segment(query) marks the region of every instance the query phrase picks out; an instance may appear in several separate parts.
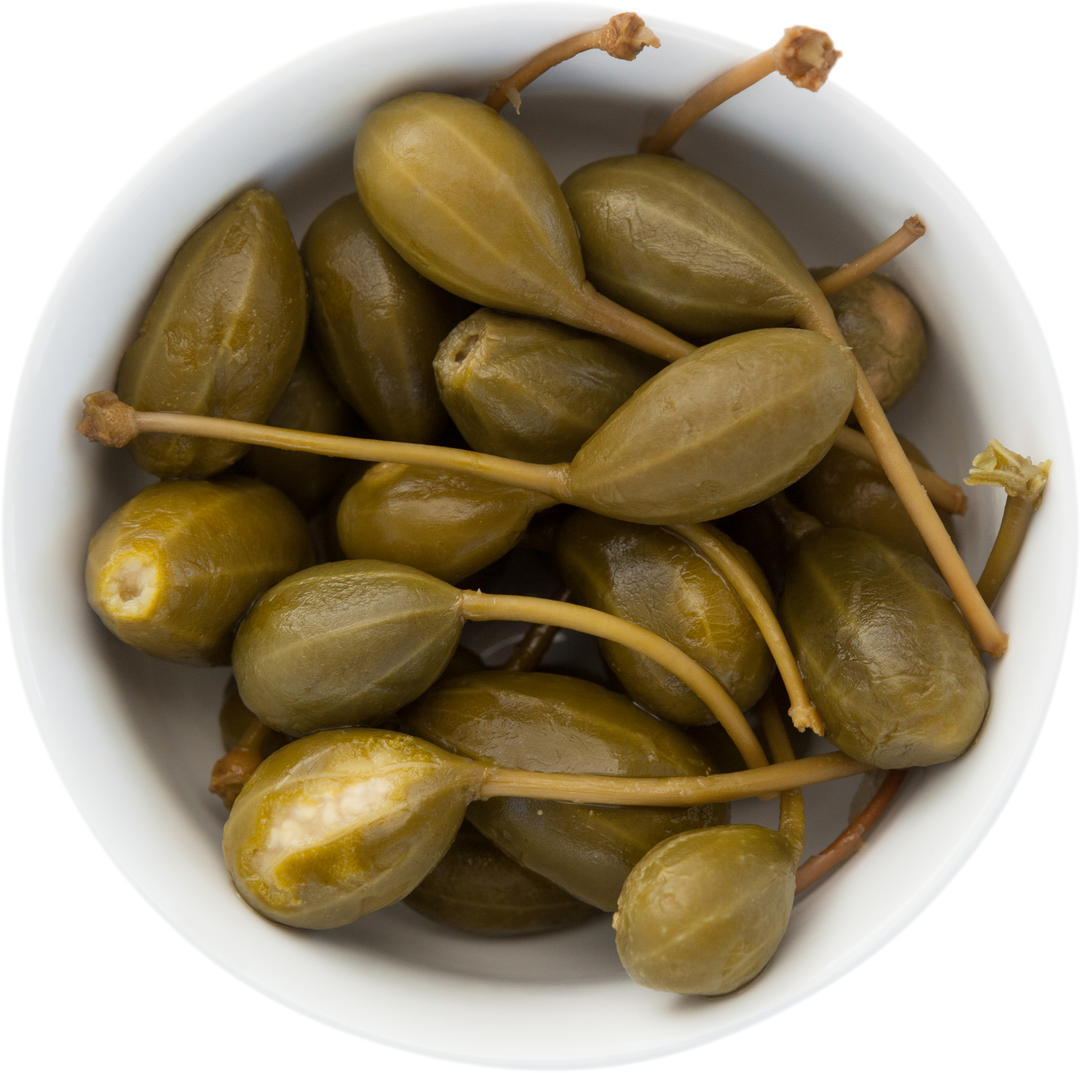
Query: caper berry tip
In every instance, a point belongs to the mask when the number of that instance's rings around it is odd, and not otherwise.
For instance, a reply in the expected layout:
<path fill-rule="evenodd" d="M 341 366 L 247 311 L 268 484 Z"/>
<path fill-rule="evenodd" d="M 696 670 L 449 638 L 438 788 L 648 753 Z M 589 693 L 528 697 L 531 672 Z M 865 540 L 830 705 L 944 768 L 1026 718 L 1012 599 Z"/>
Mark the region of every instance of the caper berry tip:
<path fill-rule="evenodd" d="M 139 432 L 133 408 L 120 400 L 113 391 L 97 391 L 85 396 L 83 400 L 84 407 L 82 418 L 75 428 L 91 442 L 97 442 L 106 446 L 123 447 L 137 436 Z"/>

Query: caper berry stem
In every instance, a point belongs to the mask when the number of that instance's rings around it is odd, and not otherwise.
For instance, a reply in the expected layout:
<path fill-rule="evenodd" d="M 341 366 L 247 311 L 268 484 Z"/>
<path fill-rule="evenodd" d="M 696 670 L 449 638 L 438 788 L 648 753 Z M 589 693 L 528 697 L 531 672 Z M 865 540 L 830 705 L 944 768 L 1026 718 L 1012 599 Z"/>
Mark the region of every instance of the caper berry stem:
<path fill-rule="evenodd" d="M 527 463 L 455 448 L 367 439 L 307 432 L 232 420 L 175 413 L 137 411 L 118 399 L 114 392 L 100 391 L 84 397 L 84 416 L 77 429 L 90 440 L 107 446 L 122 447 L 141 434 L 159 432 L 211 438 L 364 461 L 425 465 L 473 475 L 547 495 L 554 500 L 567 498 L 561 490 L 568 466 Z M 538 510 L 554 502 L 539 504 Z"/>
<path fill-rule="evenodd" d="M 668 528 L 696 547 L 720 572 L 739 596 L 769 648 L 791 700 L 789 712 L 793 725 L 801 731 L 809 728 L 818 736 L 824 735 L 824 727 L 817 711 L 807 693 L 795 659 L 771 606 L 749 573 L 728 546 L 734 544 L 727 536 L 706 524 L 671 525 Z"/>
<path fill-rule="evenodd" d="M 852 856 L 865 845 L 863 837 L 884 811 L 900 787 L 907 773 L 905 768 L 890 771 L 870 802 L 852 823 L 823 851 L 807 859 L 796 872 L 796 893 L 800 893 L 838 865 Z"/>
<path fill-rule="evenodd" d="M 236 745 L 215 763 L 211 774 L 210 791 L 219 796 L 227 808 L 231 809 L 238 795 L 263 759 L 263 747 L 271 730 L 257 718 L 253 718 Z"/>
<path fill-rule="evenodd" d="M 660 41 L 635 13 L 629 12 L 613 16 L 603 27 L 570 37 L 547 48 L 531 59 L 512 75 L 495 83 L 483 103 L 498 112 L 509 102 L 520 113 L 520 91 L 526 87 L 551 68 L 585 51 L 599 49 L 605 51 L 614 58 L 631 61 L 646 47 L 660 48 Z"/>
<path fill-rule="evenodd" d="M 669 362 L 674 361 L 693 352 L 696 347 L 643 317 L 634 313 L 597 292 L 591 284 L 585 283 L 581 290 L 581 300 L 574 311 L 567 309 L 559 319 L 567 325 L 606 336 Z"/>
<path fill-rule="evenodd" d="M 933 504 L 937 507 L 953 514 L 962 515 L 966 513 L 968 502 L 962 488 L 929 469 L 913 462 L 912 468 Z M 881 468 L 873 447 L 865 435 L 857 430 L 845 426 L 838 433 L 833 445 Z"/>
<path fill-rule="evenodd" d="M 684 682 L 706 705 L 728 733 L 749 767 L 761 767 L 769 764 L 765 754 L 743 713 L 716 679 L 678 647 L 641 627 L 601 611 L 576 605 L 530 597 L 507 595 L 492 595 L 471 591 L 462 593 L 461 612 L 467 620 L 512 620 L 546 624 L 576 630 L 621 644 L 652 659 Z"/>
<path fill-rule="evenodd" d="M 924 235 L 927 229 L 916 214 L 905 220 L 900 229 L 869 251 L 819 281 L 819 287 L 827 298 L 874 273 Z"/>
<path fill-rule="evenodd" d="M 526 797 L 539 800 L 558 800 L 582 804 L 639 805 L 679 807 L 745 799 L 794 789 L 864 773 L 874 768 L 837 751 L 826 754 L 773 764 L 745 771 L 705 776 L 641 777 L 574 775 L 491 768 L 479 793 L 479 800 L 502 796 Z"/>
<path fill-rule="evenodd" d="M 501 667 L 504 671 L 529 672 L 536 670 L 561 627 L 544 623 L 532 625 Z M 568 602 L 572 594 L 569 588 L 564 587 L 555 598 L 559 602 Z"/>
<path fill-rule="evenodd" d="M 1039 508 L 1052 462 L 1048 460 L 1036 465 L 1027 457 L 1020 456 L 993 438 L 985 451 L 974 458 L 966 485 L 991 485 L 1001 487 L 1007 492 L 1007 498 L 999 530 L 978 584 L 979 591 L 989 606 L 993 604 L 1018 555 L 1034 513 Z"/>
<path fill-rule="evenodd" d="M 693 124 L 724 102 L 778 70 L 795 85 L 816 92 L 825 82 L 832 67 L 841 55 L 826 33 L 803 26 L 788 28 L 775 46 L 723 73 L 696 92 L 682 105 L 673 112 L 654 135 L 643 143 L 641 151 L 656 154 L 667 154 Z"/>
<path fill-rule="evenodd" d="M 870 384 L 858 363 L 852 358 L 858 373 L 854 411 L 863 431 L 874 448 L 879 462 L 920 533 L 947 584 L 980 649 L 994 657 L 1001 657 L 1008 647 L 1008 638 L 996 621 L 943 524 L 890 425 Z"/>
<path fill-rule="evenodd" d="M 805 843 L 805 814 L 803 796 L 800 789 L 794 788 L 783 792 L 781 796 L 778 832 L 791 848 L 793 863 L 797 863 L 802 854 Z M 792 762 L 796 759 L 781 719 L 777 705 L 770 692 L 766 692 L 756 707 L 774 764 Z"/>

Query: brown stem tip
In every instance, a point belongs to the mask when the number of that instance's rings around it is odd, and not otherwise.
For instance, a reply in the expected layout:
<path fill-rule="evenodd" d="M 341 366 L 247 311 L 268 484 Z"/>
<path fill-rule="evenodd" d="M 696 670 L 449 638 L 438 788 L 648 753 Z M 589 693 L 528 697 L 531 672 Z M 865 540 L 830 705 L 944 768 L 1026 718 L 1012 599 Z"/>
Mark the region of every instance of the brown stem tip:
<path fill-rule="evenodd" d="M 98 391 L 84 397 L 83 417 L 75 428 L 89 440 L 113 447 L 124 447 L 139 434 L 133 408 L 122 402 L 113 391 Z"/>
<path fill-rule="evenodd" d="M 824 32 L 804 26 L 794 26 L 786 30 L 783 37 L 774 48 L 774 57 L 777 71 L 791 81 L 795 86 L 817 92 L 825 83 L 832 68 L 843 53 L 834 48 L 831 38 Z"/>
<path fill-rule="evenodd" d="M 660 41 L 636 13 L 627 12 L 613 16 L 605 26 L 600 29 L 598 46 L 614 58 L 630 61 L 636 58 L 645 47 L 660 48 Z"/>
<path fill-rule="evenodd" d="M 968 477 L 964 479 L 964 483 L 971 486 L 984 485 L 996 485 L 1003 488 L 1009 496 L 1018 496 L 1036 501 L 1036 507 L 1043 493 L 1052 463 L 1050 459 L 1034 465 L 1030 457 L 1021 456 L 1005 447 L 995 439 L 991 439 L 987 448 L 974 458 Z"/>
<path fill-rule="evenodd" d="M 210 791 L 219 796 L 227 808 L 231 809 L 243 787 L 263 760 L 261 748 L 245 747 L 239 744 L 215 763 L 211 773 Z"/>

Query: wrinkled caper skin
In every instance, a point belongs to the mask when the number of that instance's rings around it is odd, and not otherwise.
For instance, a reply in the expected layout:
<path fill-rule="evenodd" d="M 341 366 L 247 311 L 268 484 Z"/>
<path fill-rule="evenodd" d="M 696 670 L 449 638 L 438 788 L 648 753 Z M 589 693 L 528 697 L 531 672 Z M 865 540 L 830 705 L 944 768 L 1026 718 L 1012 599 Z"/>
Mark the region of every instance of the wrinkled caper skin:
<path fill-rule="evenodd" d="M 505 767 L 537 771 L 645 776 L 703 775 L 712 770 L 702 752 L 680 731 L 645 714 L 625 697 L 578 678 L 542 673 L 489 671 L 441 682 L 401 714 L 400 727 L 452 752 Z M 588 903 L 611 912 L 629 870 L 653 845 L 679 831 L 726 822 L 729 811 L 721 804 L 678 809 L 647 807 L 606 807 L 502 797 L 471 804 L 468 818 L 507 855 Z"/>
<path fill-rule="evenodd" d="M 844 288 L 828 299 L 840 328 L 884 409 L 888 409 L 906 395 L 920 375 L 927 361 L 927 343 L 924 323 L 915 305 L 900 287 L 883 274 L 873 274 Z M 831 266 L 812 270 L 813 279 L 819 280 L 835 271 Z"/>
<path fill-rule="evenodd" d="M 458 429 L 474 450 L 540 464 L 567 462 L 608 417 L 663 366 L 660 361 L 624 345 L 547 320 L 505 314 L 482 308 L 457 326 L 441 344 L 434 365 L 440 396 Z"/>
<path fill-rule="evenodd" d="M 338 726 L 377 725 L 428 688 L 442 673 L 454 653 L 463 625 L 459 591 L 411 567 L 370 560 L 348 560 L 324 564 L 296 573 L 270 590 L 254 605 L 237 632 L 232 655 L 235 676 L 243 702 L 269 727 L 298 736 Z"/>
<path fill-rule="evenodd" d="M 578 227 L 587 276 L 601 293 L 684 338 L 701 344 L 737 332 L 789 324 L 803 309 L 824 307 L 825 299 L 790 244 L 760 209 L 723 180 L 677 159 L 651 154 L 637 154 L 598 161 L 580 168 L 564 181 L 563 190 Z"/>
<path fill-rule="evenodd" d="M 554 501 L 538 493 L 497 484 L 469 474 L 458 474 L 429 467 L 381 463 L 370 468 L 343 497 L 337 513 L 337 537 L 344 552 L 349 558 L 383 559 L 415 567 L 453 584 L 502 557 L 520 540 L 536 511 L 552 505 Z"/>
<path fill-rule="evenodd" d="M 629 976 L 640 985 L 659 991 L 701 995 L 724 995 L 748 983 L 765 967 L 785 934 L 794 899 L 796 859 L 788 842 L 776 832 L 757 825 L 734 825 L 682 833 L 653 848 L 633 869 L 621 893 L 615 922 L 617 949 Z"/>
<path fill-rule="evenodd" d="M 422 91 L 401 96 L 373 110 L 360 128 L 354 150 L 354 175 L 360 199 L 381 234 L 411 266 L 442 288 L 483 306 L 559 319 L 565 308 L 584 305 L 585 274 L 573 221 L 559 186 L 546 163 L 529 140 L 491 109 L 472 99 Z"/>
<path fill-rule="evenodd" d="M 827 526 L 854 529 L 874 534 L 933 564 L 933 558 L 910 516 L 880 467 L 865 461 L 839 447 L 833 447 L 819 464 L 786 492 L 796 504 Z M 919 450 L 902 436 L 898 438 L 908 458 L 924 467 L 931 468 Z M 953 516 L 939 508 L 938 512 L 950 536 L 954 534 Z"/>
<path fill-rule="evenodd" d="M 556 552 L 560 573 L 585 604 L 647 628 L 680 648 L 718 679 L 743 711 L 760 699 L 775 669 L 770 653 L 746 607 L 721 573 L 694 547 L 667 529 L 617 521 L 579 510 L 560 529 Z M 601 640 L 603 655 L 633 700 L 669 721 L 685 725 L 702 725 L 715 721 L 711 712 L 688 687 L 649 658 L 620 645 Z M 771 595 L 766 579 L 749 554 L 721 535 L 764 593 Z"/>
<path fill-rule="evenodd" d="M 307 323 L 307 297 L 302 265 L 285 214 L 274 195 L 256 188 L 243 193 L 195 231 L 178 251 L 153 301 L 136 340 L 123 355 L 116 383 L 117 396 L 138 410 L 169 411 L 263 423 L 288 384 L 300 354 Z M 138 465 L 159 477 L 205 478 L 225 470 L 249 449 L 244 444 L 149 432 L 133 440 L 129 448 Z"/>
<path fill-rule="evenodd" d="M 711 343 L 672 363 L 644 385 L 585 443 L 568 467 L 567 482 L 574 502 L 609 517 L 650 524 L 672 524 L 716 519 L 760 502 L 796 481 L 821 460 L 850 412 L 855 392 L 855 366 L 840 347 L 814 331 L 781 328 L 747 332 Z"/>
<path fill-rule="evenodd" d="M 423 277 L 405 262 L 378 231 L 354 193 L 329 205 L 312 223 L 300 246 L 312 299 L 312 331 L 319 354 L 342 395 L 379 437 L 410 442 L 435 443 L 448 420 L 438 396 L 431 364 L 442 338 L 468 313 L 469 306 Z"/>
<path fill-rule="evenodd" d="M 225 688 L 222 704 L 218 718 L 223 749 L 226 753 L 232 750 L 257 717 L 245 706 L 239 696 L 235 678 L 230 678 Z M 270 731 L 260 748 L 264 758 L 288 742 L 291 738 L 276 731 Z"/>
<path fill-rule="evenodd" d="M 450 845 L 482 781 L 483 770 L 415 738 L 387 731 L 351 729 L 319 733 L 291 743 L 263 761 L 239 794 L 224 828 L 223 847 L 226 865 L 240 895 L 253 909 L 272 920 L 295 927 L 323 929 L 341 926 L 403 898 L 431 871 Z"/>
<path fill-rule="evenodd" d="M 237 464 L 237 471 L 259 478 L 285 492 L 307 517 L 314 515 L 335 492 L 348 467 L 348 460 L 302 452 L 255 446 Z M 302 355 L 284 393 L 264 423 L 272 426 L 335 435 L 347 435 L 353 431 L 355 423 L 353 412 L 332 385 L 315 358 L 306 350 Z"/>
<path fill-rule="evenodd" d="M 405 899 L 405 904 L 429 919 L 463 931 L 485 936 L 508 936 L 530 934 L 571 926 L 596 914 L 595 909 L 572 896 L 552 882 L 514 862 L 479 833 L 469 822 L 465 822 L 450 848 L 434 869 Z"/>
<path fill-rule="evenodd" d="M 920 558 L 871 535 L 845 529 L 820 529 L 804 537 L 792 558 L 781 603 L 781 619 L 813 701 L 823 720 L 827 739 L 850 756 L 880 768 L 922 767 L 956 758 L 969 746 L 984 719 L 989 699 L 987 677 L 971 635 L 940 576 Z"/>
<path fill-rule="evenodd" d="M 148 486 L 112 514 L 90 541 L 85 572 L 88 602 L 109 630 L 127 644 L 162 659 L 194 665 L 227 665 L 235 625 L 254 599 L 270 586 L 315 561 L 314 548 L 302 515 L 281 491 L 250 478 L 231 476 L 212 481 L 169 481 Z"/>

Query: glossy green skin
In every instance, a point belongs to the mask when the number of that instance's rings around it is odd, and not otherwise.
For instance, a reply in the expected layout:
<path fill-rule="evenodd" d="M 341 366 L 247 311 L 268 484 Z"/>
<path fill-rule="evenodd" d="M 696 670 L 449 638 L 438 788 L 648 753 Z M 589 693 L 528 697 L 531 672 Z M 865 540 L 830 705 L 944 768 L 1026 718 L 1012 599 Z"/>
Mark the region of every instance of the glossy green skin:
<path fill-rule="evenodd" d="M 465 822 L 448 851 L 432 872 L 405 898 L 405 903 L 427 918 L 454 928 L 479 935 L 504 936 L 531 934 L 571 926 L 596 914 L 594 908 L 575 898 L 547 879 L 518 865 L 479 833 L 471 823 Z"/>
<path fill-rule="evenodd" d="M 634 981 L 653 990 L 696 995 L 723 995 L 751 981 L 768 963 L 786 931 L 794 899 L 796 860 L 788 843 L 776 832 L 757 825 L 734 825 L 680 834 L 655 847 L 633 870 L 623 888 L 615 920 L 617 948 L 624 967 Z"/>
<path fill-rule="evenodd" d="M 196 230 L 179 249 L 150 307 L 137 339 L 123 355 L 116 383 L 118 397 L 140 411 L 169 411 L 263 423 L 286 387 L 299 358 L 307 323 L 307 297 L 302 265 L 285 214 L 276 198 L 264 189 L 247 190 Z M 207 477 L 225 470 L 248 450 L 246 444 L 156 433 L 139 435 L 128 447 L 138 465 L 159 477 Z"/>
<path fill-rule="evenodd" d="M 347 560 L 317 566 L 290 576 L 259 599 L 239 628 L 232 653 L 234 672 L 243 702 L 270 727 L 297 736 L 332 727 L 377 725 L 432 685 L 450 662 L 463 626 L 459 591 L 411 567 L 370 560 Z"/>
<path fill-rule="evenodd" d="M 235 625 L 256 597 L 272 585 L 316 560 L 311 538 L 300 512 L 280 491 L 251 478 L 229 476 L 213 481 L 169 481 L 148 486 L 112 514 L 90 541 L 85 572 L 88 602 L 109 630 L 129 645 L 160 658 L 195 665 L 227 665 Z"/>
<path fill-rule="evenodd" d="M 816 467 L 786 492 L 794 502 L 827 526 L 854 529 L 874 534 L 933 564 L 930 552 L 895 491 L 880 468 L 840 448 L 834 447 Z M 908 440 L 898 437 L 909 459 L 928 468 L 928 461 Z M 951 515 L 939 509 L 939 514 L 951 537 L 954 529 Z"/>
<path fill-rule="evenodd" d="M 316 513 L 333 494 L 343 477 L 348 461 L 302 452 L 255 446 L 237 464 L 237 470 L 260 479 L 280 489 L 309 517 Z M 336 391 L 319 364 L 309 352 L 304 352 L 283 394 L 265 422 L 271 426 L 336 435 L 347 435 L 353 430 L 355 419 L 351 409 Z"/>
<path fill-rule="evenodd" d="M 449 847 L 482 780 L 483 770 L 409 736 L 385 731 L 350 729 L 321 733 L 291 743 L 264 760 L 239 795 L 224 829 L 223 848 L 226 865 L 239 893 L 252 908 L 268 918 L 295 927 L 323 929 L 341 926 L 403 898 L 430 872 Z"/>
<path fill-rule="evenodd" d="M 230 678 L 226 686 L 218 719 L 223 749 L 228 753 L 237 745 L 256 717 L 242 702 L 234 678 Z M 261 747 L 263 758 L 289 742 L 290 738 L 276 731 L 270 731 Z"/>
<path fill-rule="evenodd" d="M 502 557 L 520 540 L 536 511 L 553 504 L 549 497 L 467 475 L 426 467 L 381 463 L 368 470 L 343 498 L 337 514 L 337 536 L 343 550 L 350 558 L 377 558 L 413 566 L 453 584 Z"/>
<path fill-rule="evenodd" d="M 762 211 L 727 183 L 680 160 L 650 153 L 601 160 L 582 167 L 563 182 L 563 190 L 578 228 L 588 278 L 600 292 L 680 336 L 700 343 L 733 333 L 790 323 L 802 310 L 826 306 L 825 300 L 793 248 Z"/>
<path fill-rule="evenodd" d="M 640 625 L 678 646 L 718 679 L 742 710 L 747 709 L 761 697 L 771 678 L 775 666 L 763 638 L 738 595 L 715 567 L 687 542 L 664 528 L 621 522 L 579 510 L 564 523 L 559 532 L 556 551 L 559 568 L 565 580 L 587 605 Z M 679 679 L 642 654 L 608 641 L 599 642 L 605 658 L 633 700 L 668 721 L 686 725 L 702 725 L 715 721 L 711 711 Z M 750 554 L 731 543 L 731 549 L 771 599 L 768 583 Z"/>
<path fill-rule="evenodd" d="M 888 409 L 906 395 L 920 375 L 927 359 L 927 345 L 924 323 L 915 305 L 901 289 L 884 275 L 874 274 L 847 287 L 828 299 L 839 325 L 884 409 Z M 813 278 L 820 280 L 835 270 L 831 266 L 813 270 Z"/>
<path fill-rule="evenodd" d="M 855 365 L 841 348 L 816 332 L 781 328 L 742 333 L 710 344 L 669 365 L 634 394 L 586 443 L 569 465 L 568 482 L 573 501 L 605 516 L 649 524 L 672 524 L 716 519 L 760 502 L 796 481 L 822 459 L 851 410 L 855 391 Z"/>
<path fill-rule="evenodd" d="M 468 306 L 413 270 L 381 236 L 354 193 L 329 205 L 312 223 L 300 247 L 312 298 L 312 328 L 318 351 L 337 387 L 379 438 L 432 444 L 447 424 L 447 416 L 438 398 L 431 362 L 442 339 L 468 312 Z"/>
<path fill-rule="evenodd" d="M 511 768 L 552 772 L 647 776 L 702 775 L 712 770 L 702 752 L 680 731 L 648 716 L 624 697 L 581 679 L 543 673 L 489 671 L 442 682 L 401 714 L 401 728 L 456 753 Z M 611 912 L 629 870 L 653 845 L 679 831 L 727 822 L 728 809 L 719 804 L 684 809 L 592 806 L 516 798 L 495 798 L 470 805 L 469 819 L 508 856 L 590 904 Z"/>
<path fill-rule="evenodd" d="M 581 305 L 585 274 L 573 220 L 554 176 L 532 143 L 493 110 L 472 99 L 424 91 L 399 97 L 371 111 L 358 133 L 354 154 L 354 175 L 360 199 L 379 231 L 412 267 L 444 289 L 484 306 L 558 319 L 564 309 Z"/>
<path fill-rule="evenodd" d="M 664 366 L 658 360 L 619 343 L 546 320 L 513 316 L 482 308 L 464 321 L 445 339 L 433 363 L 441 399 L 469 446 L 478 451 L 541 464 L 566 462 L 618 407 Z"/>
<path fill-rule="evenodd" d="M 824 722 L 827 739 L 850 756 L 880 768 L 924 766 L 954 759 L 968 748 L 984 719 L 989 699 L 987 677 L 968 629 L 939 575 L 921 559 L 867 533 L 840 529 L 821 529 L 803 538 L 793 556 L 781 602 L 782 622 L 810 694 Z"/>

